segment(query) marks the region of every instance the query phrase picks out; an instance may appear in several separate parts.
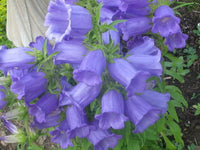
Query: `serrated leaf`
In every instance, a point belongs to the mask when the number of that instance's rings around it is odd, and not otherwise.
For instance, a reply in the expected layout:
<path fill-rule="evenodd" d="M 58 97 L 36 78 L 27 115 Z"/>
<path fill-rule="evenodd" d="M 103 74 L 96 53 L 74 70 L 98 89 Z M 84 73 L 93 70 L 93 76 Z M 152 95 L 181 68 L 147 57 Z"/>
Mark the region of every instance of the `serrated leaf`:
<path fill-rule="evenodd" d="M 175 86 L 166 86 L 166 90 L 170 93 L 171 97 L 178 102 L 181 103 L 186 107 L 188 107 L 188 106 L 187 102 L 183 96 L 181 91 Z"/>
<path fill-rule="evenodd" d="M 176 110 L 172 102 L 173 101 L 175 100 L 172 100 L 168 102 L 168 110 L 169 114 L 172 118 L 178 122 L 179 122 L 178 116 L 176 112 Z"/>
<path fill-rule="evenodd" d="M 181 144 L 184 145 L 184 143 L 182 139 L 182 136 L 181 129 L 177 123 L 171 120 L 170 119 L 167 123 L 167 125 L 168 125 L 170 130 L 174 137 L 176 142 Z"/>
<path fill-rule="evenodd" d="M 166 144 L 166 149 L 169 150 L 176 150 L 176 146 L 172 143 L 171 142 L 168 138 L 169 137 L 165 136 L 162 132 L 161 134 L 163 137 Z"/>
<path fill-rule="evenodd" d="M 157 132 L 159 133 L 163 131 L 166 127 L 165 126 L 165 118 L 160 118 L 156 123 L 155 125 L 156 127 Z"/>
<path fill-rule="evenodd" d="M 184 81 L 183 77 L 178 74 L 176 74 L 178 73 L 173 70 L 165 70 L 165 74 L 169 75 L 176 79 L 182 83 L 184 83 Z"/>

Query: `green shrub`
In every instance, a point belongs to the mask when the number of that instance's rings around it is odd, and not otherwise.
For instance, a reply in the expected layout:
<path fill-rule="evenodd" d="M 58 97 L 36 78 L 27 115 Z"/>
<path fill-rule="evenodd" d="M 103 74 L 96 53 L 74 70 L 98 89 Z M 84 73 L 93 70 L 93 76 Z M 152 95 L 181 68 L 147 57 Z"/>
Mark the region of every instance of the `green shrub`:
<path fill-rule="evenodd" d="M 9 47 L 13 47 L 13 46 L 12 42 L 7 39 L 6 32 L 6 11 L 7 13 L 6 6 L 6 0 L 0 0 L 0 45 L 7 45 Z"/>

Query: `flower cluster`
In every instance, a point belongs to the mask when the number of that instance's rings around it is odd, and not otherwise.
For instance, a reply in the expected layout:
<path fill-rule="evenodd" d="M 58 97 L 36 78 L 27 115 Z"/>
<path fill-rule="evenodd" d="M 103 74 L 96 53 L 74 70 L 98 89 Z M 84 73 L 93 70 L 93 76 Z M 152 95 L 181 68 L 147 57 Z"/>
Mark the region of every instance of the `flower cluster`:
<path fill-rule="evenodd" d="M 170 51 L 172 51 L 176 48 L 182 48 L 186 46 L 185 40 L 189 37 L 187 35 L 182 33 L 179 25 L 180 21 L 180 19 L 174 15 L 174 14 L 173 10 L 169 7 L 164 5 L 165 6 L 161 6 L 155 10 L 155 15 L 152 20 L 153 22 L 152 32 L 155 33 L 159 33 L 161 36 L 166 38 L 165 44 L 167 45 Z"/>
<path fill-rule="evenodd" d="M 0 51 L 0 69 L 5 75 L 9 75 L 12 81 L 10 91 L 16 94 L 18 100 L 23 100 L 28 110 L 29 115 L 33 116 L 31 127 L 41 129 L 55 127 L 50 133 L 52 137 L 52 142 L 60 144 L 61 148 L 66 148 L 73 145 L 72 139 L 76 137 L 83 138 L 87 138 L 94 146 L 96 150 L 114 148 L 118 142 L 122 137 L 111 132 L 111 128 L 116 130 L 124 128 L 125 121 L 131 121 L 135 127 L 132 133 L 137 133 L 142 132 L 157 121 L 167 110 L 167 104 L 171 96 L 167 93 L 160 93 L 153 90 L 151 83 L 146 81 L 152 76 L 156 76 L 160 78 L 162 74 L 161 55 L 161 51 L 156 47 L 152 38 L 142 35 L 151 30 L 154 33 L 160 32 L 160 35 L 167 38 L 166 42 L 170 50 L 184 46 L 186 36 L 180 31 L 179 20 L 168 6 L 162 6 L 157 9 L 153 18 L 153 28 L 151 25 L 151 20 L 148 16 L 151 11 L 148 0 L 97 0 L 104 5 L 100 11 L 100 25 L 111 24 L 118 20 L 127 20 L 115 25 L 111 29 L 101 33 L 102 40 L 95 43 L 98 49 L 84 42 L 87 37 L 86 35 L 95 25 L 89 12 L 86 8 L 79 6 L 75 4 L 76 0 L 56 0 L 50 2 L 47 14 L 45 20 L 45 25 L 49 27 L 46 33 L 47 39 L 42 37 L 37 37 L 36 41 L 30 43 L 29 48 L 24 47 L 9 49 L 2 47 Z M 6 105 L 7 101 L 4 90 L 0 90 L 0 107 L 1 109 Z M 96 110 L 90 107 L 91 103 L 99 104 L 97 108 L 101 108 L 101 113 L 95 112 Z M 55 40 L 55 45 L 52 47 L 48 40 Z M 86 108 L 89 108 L 93 114 L 86 113 Z M 68 73 L 70 69 L 74 69 L 70 77 Z M 4 119 L 5 124 L 10 123 Z M 2 85 L 0 89 L 5 89 Z M 13 130 L 16 126 L 11 126 Z M 125 46 L 128 50 L 124 51 Z"/>

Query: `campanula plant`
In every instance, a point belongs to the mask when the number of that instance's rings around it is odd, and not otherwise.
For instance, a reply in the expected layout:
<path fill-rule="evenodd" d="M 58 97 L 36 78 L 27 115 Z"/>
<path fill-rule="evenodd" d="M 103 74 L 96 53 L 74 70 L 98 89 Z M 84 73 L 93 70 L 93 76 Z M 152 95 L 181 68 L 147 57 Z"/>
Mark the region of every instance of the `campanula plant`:
<path fill-rule="evenodd" d="M 0 103 L 1 109 L 8 106 L 9 99 L 7 98 L 6 93 L 12 93 L 11 95 L 15 100 L 12 104 L 23 106 L 25 110 L 23 118 L 27 138 L 23 137 L 20 131 L 20 138 L 16 140 L 18 136 L 18 130 L 16 126 L 2 117 L 3 124 L 16 136 L 14 138 L 9 136 L 0 138 L 0 140 L 9 143 L 18 142 L 23 143 L 27 142 L 30 144 L 41 134 L 40 129 L 46 129 L 51 137 L 52 142 L 58 144 L 63 149 L 67 148 L 72 149 L 80 146 L 86 149 L 94 148 L 96 150 L 106 150 L 110 148 L 123 149 L 129 149 L 132 142 L 133 136 L 147 132 L 149 129 L 156 134 L 163 132 L 165 128 L 163 126 L 160 131 L 152 130 L 160 120 L 167 120 L 170 114 L 168 111 L 168 103 L 170 104 L 176 100 L 170 101 L 170 89 L 160 87 L 165 83 L 163 77 L 164 73 L 162 60 L 162 52 L 172 51 L 176 48 L 181 48 L 185 46 L 185 42 L 187 35 L 183 34 L 179 25 L 180 19 L 174 15 L 173 11 L 169 6 L 165 5 L 159 6 L 157 1 L 151 2 L 147 0 L 119 0 L 115 1 L 109 0 L 85 0 L 81 1 L 71 0 L 55 0 L 49 2 L 48 12 L 45 18 L 44 25 L 48 27 L 45 38 L 40 36 L 37 37 L 35 42 L 31 42 L 28 48 L 24 47 L 9 49 L 2 47 L 0 51 L 0 69 L 5 75 L 9 76 L 12 84 L 5 88 L 1 85 L 0 98 Z M 157 47 L 153 39 L 154 35 L 160 37 L 157 39 L 165 38 L 166 49 L 161 49 L 164 47 Z M 157 5 L 155 13 L 151 11 L 151 5 Z M 163 138 L 167 141 L 167 137 L 163 134 Z M 87 139 L 84 143 L 79 141 Z M 31 138 L 27 137 L 31 134 Z"/>

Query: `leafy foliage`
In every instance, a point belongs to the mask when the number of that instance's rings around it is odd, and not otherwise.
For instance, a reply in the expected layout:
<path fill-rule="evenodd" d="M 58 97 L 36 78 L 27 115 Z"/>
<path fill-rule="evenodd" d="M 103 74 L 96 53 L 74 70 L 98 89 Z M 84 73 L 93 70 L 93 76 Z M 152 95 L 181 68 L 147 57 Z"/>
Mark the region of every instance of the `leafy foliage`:
<path fill-rule="evenodd" d="M 1 3 L 0 8 L 1 12 L 0 10 L 0 17 L 1 15 L 0 20 L 0 45 L 7 45 L 9 47 L 13 47 L 12 42 L 7 39 L 6 34 L 6 10 L 7 12 L 6 7 L 6 0 L 0 0 L 0 5 Z"/>

